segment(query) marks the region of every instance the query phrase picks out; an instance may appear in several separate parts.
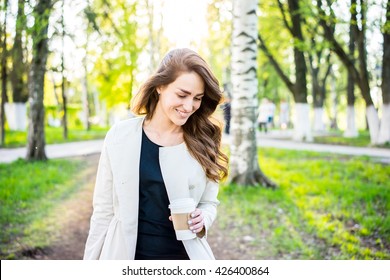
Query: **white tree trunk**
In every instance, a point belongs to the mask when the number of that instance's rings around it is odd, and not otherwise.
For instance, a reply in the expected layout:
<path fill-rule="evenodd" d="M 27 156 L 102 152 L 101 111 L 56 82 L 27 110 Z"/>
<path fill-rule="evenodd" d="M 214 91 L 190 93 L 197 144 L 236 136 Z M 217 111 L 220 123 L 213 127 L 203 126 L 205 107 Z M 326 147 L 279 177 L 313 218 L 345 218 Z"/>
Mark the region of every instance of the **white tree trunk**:
<path fill-rule="evenodd" d="M 90 119 L 89 112 L 88 92 L 88 85 L 87 71 L 85 71 L 85 76 L 83 77 L 82 88 L 82 111 L 81 118 L 84 128 L 88 130 L 90 126 L 89 125 L 89 117 Z M 85 66 L 85 70 L 87 70 L 86 68 Z"/>
<path fill-rule="evenodd" d="M 369 130 L 371 142 L 371 144 L 377 144 L 378 137 L 379 133 L 379 119 L 378 114 L 374 106 L 375 105 L 371 105 L 367 107 L 366 108 L 366 114 Z"/>
<path fill-rule="evenodd" d="M 9 129 L 15 131 L 26 131 L 27 125 L 27 110 L 26 103 L 22 103 L 19 102 L 15 103 L 5 103 L 5 111 L 6 119 L 8 123 Z"/>
<path fill-rule="evenodd" d="M 296 103 L 295 106 L 295 114 L 294 131 L 293 140 L 298 141 L 304 141 L 311 142 L 313 141 L 312 132 L 311 134 L 310 112 L 310 108 L 309 104 L 305 103 Z"/>
<path fill-rule="evenodd" d="M 233 88 L 232 97 L 232 109 L 231 130 L 232 134 L 230 162 L 229 181 L 244 185 L 256 185 L 260 183 L 271 186 L 265 177 L 261 172 L 258 164 L 256 134 L 257 126 L 256 122 L 258 101 L 257 100 L 258 81 L 257 78 L 257 46 L 256 42 L 258 30 L 257 28 L 258 20 L 256 13 L 257 7 L 257 0 L 247 0 L 241 1 L 235 0 L 233 8 L 234 17 L 233 22 L 232 55 L 232 84 Z"/>
<path fill-rule="evenodd" d="M 382 145 L 386 143 L 386 142 L 390 142 L 390 104 L 383 104 L 382 111 L 382 117 L 380 122 L 380 126 L 378 138 L 376 142 L 376 144 Z"/>
<path fill-rule="evenodd" d="M 324 111 L 323 107 L 315 107 L 314 110 L 314 123 L 313 130 L 318 132 L 322 132 L 325 131 L 324 115 Z"/>
<path fill-rule="evenodd" d="M 347 109 L 347 124 L 346 129 L 343 135 L 345 137 L 350 138 L 354 138 L 358 136 L 358 131 L 356 127 L 355 116 L 355 107 L 353 106 L 348 106 Z"/>

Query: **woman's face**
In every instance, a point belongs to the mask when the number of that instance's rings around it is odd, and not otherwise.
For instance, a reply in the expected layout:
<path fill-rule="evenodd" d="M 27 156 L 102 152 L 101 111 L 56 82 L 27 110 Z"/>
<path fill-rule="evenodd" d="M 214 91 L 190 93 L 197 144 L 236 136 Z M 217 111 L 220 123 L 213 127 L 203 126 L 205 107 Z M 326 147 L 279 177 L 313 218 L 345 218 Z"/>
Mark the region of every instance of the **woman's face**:
<path fill-rule="evenodd" d="M 190 116 L 200 107 L 204 93 L 204 82 L 200 75 L 195 72 L 186 72 L 179 75 L 175 81 L 165 86 L 157 88 L 157 92 L 160 94 L 158 103 L 156 108 L 160 114 L 159 117 L 166 118 L 166 120 L 178 126 L 184 125 Z"/>

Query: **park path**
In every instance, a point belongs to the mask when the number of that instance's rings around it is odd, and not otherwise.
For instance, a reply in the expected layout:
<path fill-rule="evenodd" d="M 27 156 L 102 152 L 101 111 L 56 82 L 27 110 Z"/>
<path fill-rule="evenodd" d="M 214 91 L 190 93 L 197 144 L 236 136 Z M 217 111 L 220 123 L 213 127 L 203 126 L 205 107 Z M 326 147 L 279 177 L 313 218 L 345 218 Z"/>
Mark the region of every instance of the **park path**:
<path fill-rule="evenodd" d="M 312 151 L 329 153 L 333 153 L 356 156 L 366 156 L 373 157 L 385 163 L 390 163 L 390 149 L 370 147 L 355 147 L 340 145 L 319 144 L 293 141 L 285 138 L 289 136 L 289 135 L 279 131 L 274 131 L 276 132 L 265 134 L 260 132 L 257 139 L 259 147 L 271 147 L 283 149 Z M 56 144 L 46 145 L 46 153 L 49 158 L 59 158 L 80 156 L 84 156 L 92 154 L 100 153 L 104 141 L 102 140 L 94 140 Z M 8 163 L 20 158 L 24 158 L 26 154 L 26 150 L 25 146 L 20 148 L 5 148 L 0 149 L 0 163 Z M 223 142 L 227 145 L 230 141 L 230 135 L 223 135 Z"/>

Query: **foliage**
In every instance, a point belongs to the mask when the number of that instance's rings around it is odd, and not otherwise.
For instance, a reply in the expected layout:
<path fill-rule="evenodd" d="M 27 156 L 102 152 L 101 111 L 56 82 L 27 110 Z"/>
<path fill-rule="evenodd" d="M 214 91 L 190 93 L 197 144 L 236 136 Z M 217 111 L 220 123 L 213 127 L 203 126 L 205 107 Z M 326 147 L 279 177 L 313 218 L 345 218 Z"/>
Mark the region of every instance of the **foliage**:
<path fill-rule="evenodd" d="M 72 160 L 52 160 L 44 162 L 27 162 L 23 160 L 19 160 L 9 164 L 0 164 L 0 226 L 2 230 L 0 234 L 0 255 L 1 259 L 7 258 L 13 258 L 13 254 L 19 251 L 29 249 L 21 247 L 21 244 L 27 244 L 32 243 L 32 247 L 42 246 L 49 241 L 49 237 L 37 235 L 30 231 L 38 230 L 41 233 L 43 229 L 39 227 L 44 225 L 45 217 L 53 206 L 66 197 L 79 186 L 73 179 L 75 172 L 84 169 L 80 161 Z M 29 236 L 30 240 L 23 241 L 25 235 Z"/>
<path fill-rule="evenodd" d="M 99 47 L 89 54 L 94 63 L 94 71 L 92 72 L 90 81 L 94 81 L 102 99 L 107 100 L 107 106 L 110 108 L 119 103 L 129 103 L 133 94 L 135 82 L 135 78 L 138 68 L 138 57 L 145 44 L 145 40 L 140 35 L 137 31 L 139 27 L 139 18 L 137 14 L 138 5 L 136 1 L 129 1 L 120 0 L 112 1 L 101 0 L 95 1 L 89 13 L 93 10 L 95 14 L 94 20 L 99 27 Z"/>
<path fill-rule="evenodd" d="M 220 195 L 221 205 L 219 211 L 218 221 L 221 228 L 237 237 L 251 236 L 253 240 L 247 246 L 252 248 L 256 253 L 255 259 L 390 259 L 390 253 L 390 189 L 390 166 L 377 163 L 367 158 L 340 156 L 310 152 L 303 152 L 272 149 L 261 149 L 259 156 L 263 171 L 281 186 L 275 190 L 252 187 L 248 188 L 232 185 L 223 186 Z"/>
<path fill-rule="evenodd" d="M 221 86 L 226 83 L 230 83 L 230 67 L 231 51 L 230 44 L 232 33 L 232 5 L 231 1 L 223 0 L 214 0 L 209 3 L 207 16 L 207 20 L 209 28 L 209 35 L 207 39 L 207 47 L 205 48 L 208 52 L 204 54 L 218 80 L 221 81 Z"/>
<path fill-rule="evenodd" d="M 279 63 L 287 75 L 289 75 L 292 68 L 288 66 L 291 64 L 292 48 L 292 44 L 291 37 L 283 23 L 279 8 L 276 1 L 272 0 L 268 0 L 259 2 L 259 30 L 267 44 L 272 55 L 277 58 Z M 291 95 L 290 94 L 283 81 L 282 81 L 272 65 L 270 64 L 268 59 L 262 51 L 259 51 L 258 58 L 259 97 L 265 97 L 277 102 L 281 99 L 286 98 Z M 278 33 L 274 31 L 278 29 Z"/>

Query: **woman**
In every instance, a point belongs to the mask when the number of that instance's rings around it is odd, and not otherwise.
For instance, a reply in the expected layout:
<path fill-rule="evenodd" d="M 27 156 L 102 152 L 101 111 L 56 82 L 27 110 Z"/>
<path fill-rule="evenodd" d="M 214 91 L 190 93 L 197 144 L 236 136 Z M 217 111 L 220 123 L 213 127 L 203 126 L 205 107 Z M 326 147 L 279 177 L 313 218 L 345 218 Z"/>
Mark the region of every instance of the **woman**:
<path fill-rule="evenodd" d="M 220 151 L 221 135 L 221 128 L 211 121 L 211 115 L 216 109 L 222 97 L 218 83 L 205 61 L 195 52 L 188 49 L 176 49 L 168 53 L 162 61 L 156 73 L 147 80 L 137 95 L 133 109 L 134 113 L 143 116 L 120 122 L 110 129 L 106 136 L 100 160 L 97 174 L 90 230 L 85 249 L 84 259 L 215 259 L 206 240 L 207 232 L 216 216 L 218 182 L 227 175 L 227 157 Z M 197 237 L 191 240 L 181 241 L 176 240 L 168 206 L 171 200 L 192 197 L 197 206 L 188 222 L 188 227 Z"/>

